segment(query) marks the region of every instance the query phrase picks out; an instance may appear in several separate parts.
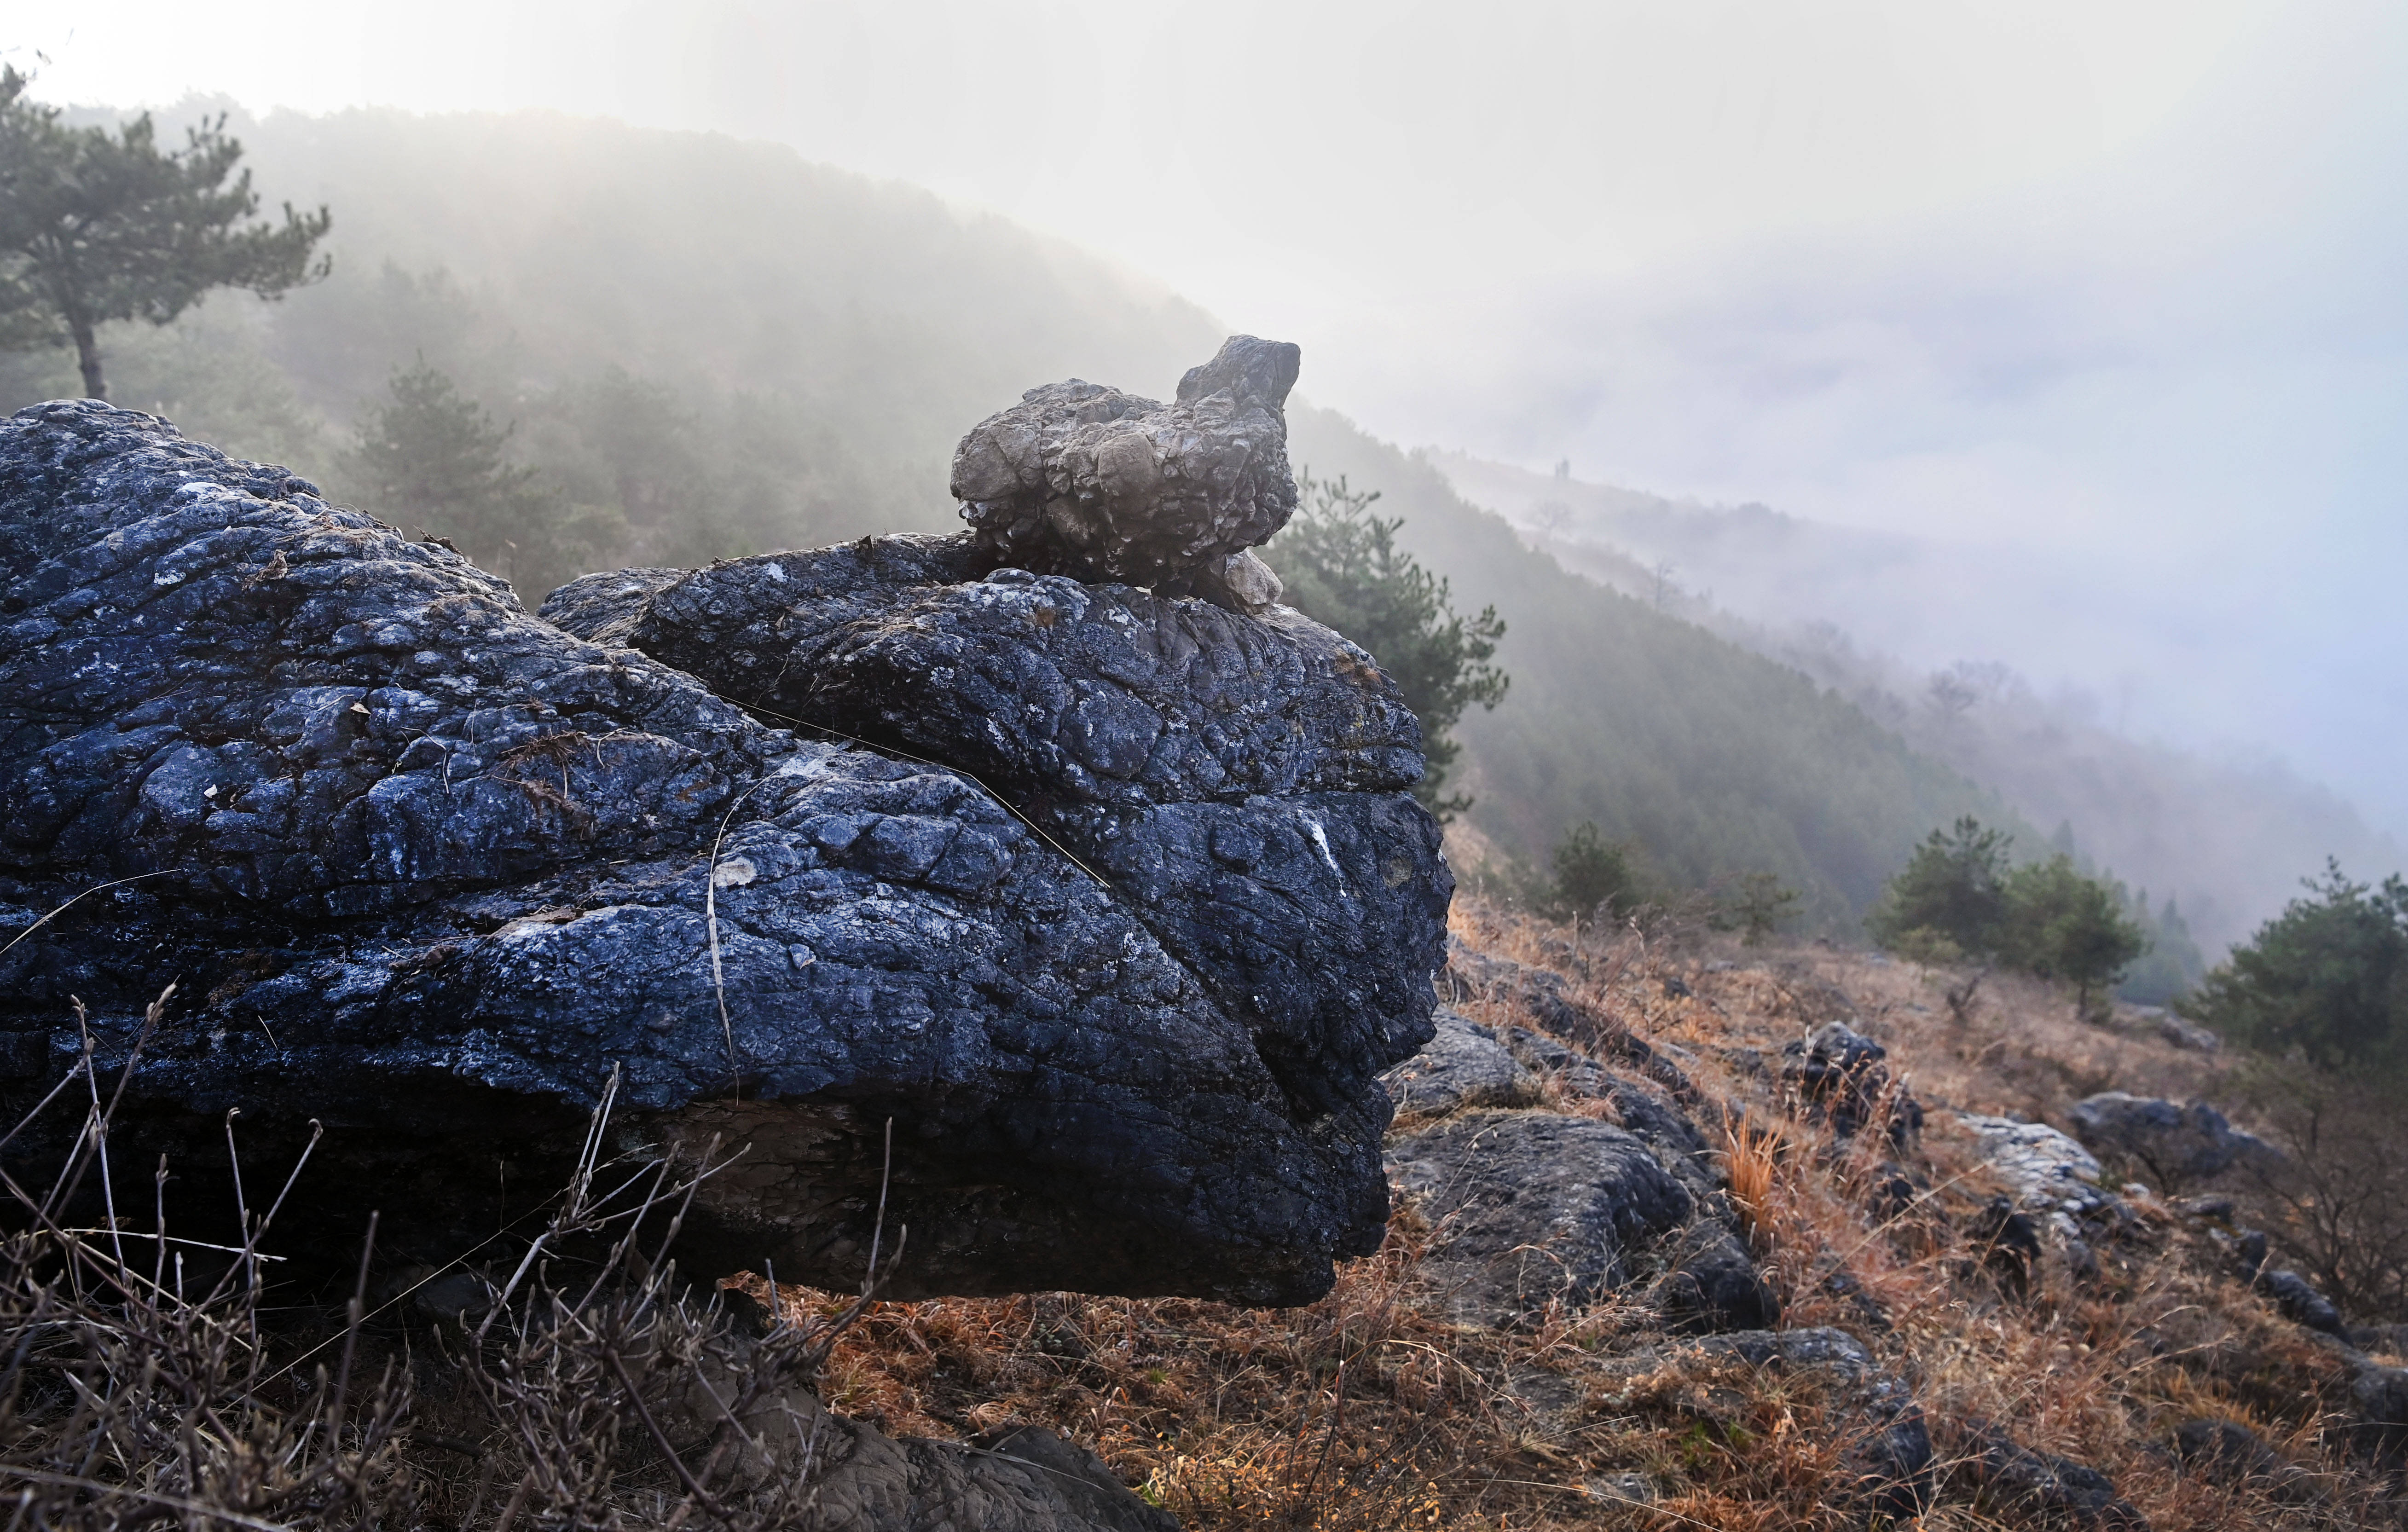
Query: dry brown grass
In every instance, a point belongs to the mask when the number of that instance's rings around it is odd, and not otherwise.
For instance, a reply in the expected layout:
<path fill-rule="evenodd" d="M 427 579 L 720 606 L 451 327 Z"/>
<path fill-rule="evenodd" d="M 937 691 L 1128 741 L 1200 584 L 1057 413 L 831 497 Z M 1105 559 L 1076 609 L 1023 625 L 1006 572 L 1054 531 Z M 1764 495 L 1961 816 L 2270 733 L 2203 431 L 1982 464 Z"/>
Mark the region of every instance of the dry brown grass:
<path fill-rule="evenodd" d="M 1825 1021 L 1847 1018 L 1889 1046 L 1903 1085 L 1928 1104 L 2055 1116 L 2076 1095 L 2110 1086 L 2176 1094 L 2211 1089 L 2222 1067 L 2139 1034 L 2078 1022 L 2069 1000 L 2020 981 L 1986 983 L 1966 1023 L 1951 1022 L 1941 995 L 1951 976 L 1812 945 L 1754 951 L 1678 924 L 1570 944 L 1569 929 L 1468 899 L 1457 903 L 1455 932 L 1481 951 L 1551 968 L 1601 1024 L 1666 1045 L 1704 1095 L 1738 1109 L 1719 1128 L 1732 1197 L 1791 1325 L 1830 1324 L 1854 1332 L 1916 1392 L 1942 1444 L 1943 1495 L 1915 1525 L 1929 1530 L 2039 1525 L 1950 1484 L 1956 1422 L 2000 1421 L 2024 1444 L 2100 1468 L 2157 1528 L 2398 1525 L 2395 1509 L 2343 1453 L 2335 1425 L 2347 1390 L 2337 1360 L 2221 1271 L 2160 1204 L 2086 1281 L 2053 1261 L 2023 1296 L 2000 1290 L 1960 1222 L 1993 1191 L 1966 1138 L 1937 1111 L 1922 1146 L 1924 1191 L 1904 1210 L 1877 1215 L 1871 1193 L 1895 1151 L 1875 1132 L 1843 1144 L 1783 1096 L 1778 1048 Z M 1421 1262 L 1433 1236 L 1406 1205 L 1379 1255 L 1343 1266 L 1330 1296 L 1301 1310 L 1251 1310 L 1195 1300 L 1039 1296 L 874 1305 L 829 1360 L 830 1403 L 897 1432 L 953 1437 L 1016 1422 L 1040 1423 L 1092 1446 L 1149 1496 L 1199 1528 L 1835 1528 L 1866 1525 L 1848 1450 L 1866 1426 L 1829 1379 L 1713 1362 L 1663 1339 L 1629 1300 L 1512 1334 L 1451 1326 Z M 2176 1471 L 2163 1453 L 2173 1424 L 2200 1415 L 2242 1420 L 2317 1478 L 2320 1503 L 2286 1504 L 2267 1486 L 2220 1487 Z M 1458 992 L 1455 1002 L 1477 1021 L 1544 1030 L 1510 1002 Z M 1611 1117 L 1611 1108 L 1550 1088 L 1544 1106 Z"/>
<path fill-rule="evenodd" d="M 615 1077 L 592 1122 L 576 1176 L 490 1305 L 432 1336 L 436 1356 L 421 1355 L 368 1302 L 378 1219 L 369 1215 L 340 1313 L 306 1310 L 263 1318 L 278 1215 L 319 1139 L 316 1132 L 271 1203 L 240 1205 L 238 1246 L 170 1235 L 164 1157 L 140 1216 L 120 1196 L 108 1132 L 123 1080 L 104 1081 L 88 1038 L 79 1064 L 35 1110 L 82 1114 L 81 1127 L 46 1188 L 0 1174 L 0 1494 L 7 1528 L 242 1528 L 254 1532 L 452 1526 L 619 1532 L 692 1525 L 744 1532 L 796 1525 L 817 1500 L 820 1432 L 786 1406 L 810 1385 L 860 1304 L 746 1341 L 678 1278 L 667 1253 L 704 1167 L 613 1164 L 601 1158 Z M 98 1205 L 99 1227 L 76 1227 L 69 1213 Z M 146 1017 L 145 1040 L 161 1021 L 171 988 Z"/>

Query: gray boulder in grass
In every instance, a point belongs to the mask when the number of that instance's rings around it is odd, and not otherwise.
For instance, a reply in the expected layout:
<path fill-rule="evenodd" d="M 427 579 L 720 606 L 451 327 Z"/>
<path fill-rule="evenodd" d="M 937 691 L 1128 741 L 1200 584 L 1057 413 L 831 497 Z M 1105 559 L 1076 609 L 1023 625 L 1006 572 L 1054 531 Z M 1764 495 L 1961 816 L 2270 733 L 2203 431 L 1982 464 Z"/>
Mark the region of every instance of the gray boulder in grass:
<path fill-rule="evenodd" d="M 1451 1117 L 1389 1146 L 1399 1186 L 1416 1196 L 1435 1236 L 1422 1270 L 1443 1285 L 1449 1309 L 1464 1322 L 1499 1327 L 1532 1322 L 1553 1303 L 1576 1310 L 1640 1279 L 1655 1246 L 1692 1217 L 1693 1200 L 1641 1140 L 1623 1129 L 1587 1118 L 1534 1111 L 1474 1110 Z"/>
<path fill-rule="evenodd" d="M 1439 1116 L 1473 1107 L 1522 1105 L 1537 1097 L 1539 1081 L 1498 1038 L 1493 1029 L 1475 1022 L 1450 1008 L 1440 1007 L 1434 1018 L 1435 1035 L 1419 1053 L 1388 1070 L 1382 1078 L 1400 1116 Z"/>
<path fill-rule="evenodd" d="M 899 746 L 895 753 L 785 728 L 740 664 L 701 680 L 643 650 L 687 654 L 719 631 L 658 593 L 690 577 L 644 572 L 585 583 L 562 611 L 591 637 L 527 614 L 501 580 L 320 494 L 286 470 L 230 460 L 151 417 L 81 401 L 36 407 L 0 425 L 0 936 L 24 936 L 0 963 L 0 1110 L 29 1106 L 76 1056 L 69 995 L 87 1002 L 104 1068 L 129 1057 L 148 1002 L 177 988 L 129 1082 L 115 1138 L 122 1166 L 165 1151 L 190 1179 L 224 1170 L 223 1113 L 239 1106 L 248 1155 L 283 1164 L 317 1119 L 328 1135 L 294 1196 L 436 1236 L 489 1232 L 558 1185 L 615 1070 L 615 1151 L 745 1151 L 704 1187 L 688 1220 L 689 1266 L 775 1265 L 781 1279 L 839 1287 L 861 1278 L 893 1127 L 888 1228 L 910 1231 L 894 1296 L 1059 1288 L 1299 1303 L 1327 1287 L 1333 1259 L 1377 1247 L 1388 1207 L 1378 1146 L 1391 1109 L 1376 1077 L 1426 1041 L 1450 886 L 1433 823 L 1410 801 L 1419 743 L 1387 683 L 1340 639 L 1287 615 L 1268 625 L 1200 603 L 1030 577 L 988 583 L 995 561 L 968 537 L 747 563 L 749 582 L 796 587 L 776 617 L 827 656 L 830 684 L 810 722 Z M 885 723 L 875 693 L 909 672 L 920 720 Z M 55 1114 L 7 1153 L 51 1154 L 75 1120 Z M 924 619 L 930 648 L 898 650 L 878 628 Z M 1291 738 L 1269 765 L 1247 742 L 1274 719 Z M 1220 687 L 1207 705 L 1172 696 L 1208 674 Z"/>
<path fill-rule="evenodd" d="M 2256 1136 L 2233 1128 L 2221 1111 L 2202 1100 L 2179 1104 L 2168 1099 L 2141 1097 L 2118 1091 L 2097 1094 L 2075 1104 L 2067 1114 L 2074 1134 L 2089 1150 L 2142 1167 L 2162 1186 L 2172 1188 L 2212 1178 L 2240 1164 L 2273 1164 L 2281 1155 Z"/>

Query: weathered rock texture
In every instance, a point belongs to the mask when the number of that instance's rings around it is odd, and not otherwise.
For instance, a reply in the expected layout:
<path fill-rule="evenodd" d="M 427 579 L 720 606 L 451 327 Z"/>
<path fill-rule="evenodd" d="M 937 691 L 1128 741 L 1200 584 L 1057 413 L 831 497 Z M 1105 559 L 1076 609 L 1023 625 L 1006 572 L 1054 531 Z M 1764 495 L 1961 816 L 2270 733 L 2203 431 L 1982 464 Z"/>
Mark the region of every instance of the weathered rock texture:
<path fill-rule="evenodd" d="M 1951 1474 L 1974 1491 L 1983 1509 L 2001 1512 L 2034 1525 L 2103 1528 L 2110 1532 L 2147 1532 L 2149 1523 L 2119 1495 L 2113 1481 L 2097 1469 L 2060 1455 L 2031 1449 L 2013 1440 L 2004 1430 L 1978 1418 L 1962 1423 L 1950 1445 Z"/>
<path fill-rule="evenodd" d="M 1974 1134 L 1984 1157 L 2013 1192 L 2015 1203 L 2025 1211 L 2052 1219 L 2070 1233 L 2071 1221 L 2094 1213 L 2113 1200 L 2100 1184 L 2104 1173 L 2096 1159 L 2076 1140 L 2049 1125 L 1983 1114 L 1960 1113 L 1959 1120 Z"/>
<path fill-rule="evenodd" d="M 2142 1169 L 2167 1189 L 2212 1178 L 2247 1160 L 2269 1166 L 2280 1156 L 2259 1138 L 2232 1128 L 2221 1111 L 2205 1102 L 2195 1100 L 2183 1104 L 2115 1091 L 2094 1095 L 2075 1104 L 2068 1114 L 2074 1133 L 2093 1153 L 2114 1156 Z"/>
<path fill-rule="evenodd" d="M 1295 1303 L 1326 1287 L 1333 1257 L 1376 1247 L 1387 1208 L 1377 1147 L 1390 1110 L 1376 1076 L 1424 1041 L 1450 885 L 1433 823 L 1406 793 L 1420 766 L 1410 715 L 1359 650 L 1288 614 L 1262 623 L 1197 602 L 1004 572 L 968 539 L 917 539 L 580 583 L 557 609 L 583 637 L 526 615 L 499 580 L 319 495 L 283 470 L 230 461 L 150 417 L 79 402 L 38 407 L 0 426 L 0 771 L 12 801 L 0 839 L 0 931 L 24 937 L 0 962 L 7 1103 L 33 1099 L 72 1059 L 68 995 L 89 1002 L 104 1064 L 126 1057 L 143 1005 L 172 981 L 179 988 L 130 1084 L 119 1138 L 205 1161 L 232 1106 L 265 1153 L 320 1118 L 331 1133 L 309 1183 L 491 1230 L 498 1195 L 527 1204 L 579 1145 L 585 1114 L 618 1068 L 622 1147 L 748 1145 L 696 1202 L 694 1249 L 830 1285 L 859 1278 L 892 1121 L 891 1224 L 910 1228 L 896 1295 L 1063 1287 Z M 801 738 L 773 713 L 841 733 Z"/>
<path fill-rule="evenodd" d="M 1880 1122 L 1895 1146 L 1902 1146 L 1922 1126 L 1923 1111 L 1911 1095 L 1894 1081 L 1885 1061 L 1885 1048 L 1836 1020 L 1818 1027 L 1810 1037 L 1784 1044 L 1783 1075 L 1812 1111 L 1827 1119 L 1842 1138 L 1852 1137 L 1870 1123 Z"/>
<path fill-rule="evenodd" d="M 1400 1117 L 1447 1114 L 1472 1107 L 1526 1105 L 1537 1096 L 1539 1081 L 1495 1036 L 1494 1030 L 1443 1007 L 1435 1015 L 1436 1036 L 1418 1054 L 1389 1070 L 1383 1079 Z"/>
<path fill-rule="evenodd" d="M 1780 1301 L 1756 1269 L 1728 1198 L 1723 1168 L 1682 1102 L 1710 1106 L 1679 1070 L 1624 1028 L 1611 1026 L 1545 981 L 1555 976 L 1477 952 L 1455 941 L 1441 987 L 1463 999 L 1509 1000 L 1599 1046 L 1613 1065 L 1525 1027 L 1498 1031 L 1442 1006 L 1431 1042 L 1383 1078 L 1399 1111 L 1387 1153 L 1394 1176 L 1436 1230 L 1428 1266 L 1448 1283 L 1447 1304 L 1459 1321 L 1501 1328 L 1528 1323 L 1553 1306 L 1573 1310 L 1616 1292 L 1641 1291 L 1661 1320 L 1674 1331 L 1714 1332 L 1771 1326 L 1780 1319 Z M 1555 1110 L 1510 1111 L 1545 1097 L 1583 1098 L 1606 1104 L 1617 1124 Z"/>
<path fill-rule="evenodd" d="M 1391 1146 L 1402 1186 L 1421 1199 L 1425 1217 L 1445 1234 L 1424 1266 L 1446 1283 L 1451 1310 L 1467 1322 L 1499 1326 L 1533 1322 L 1553 1304 L 1574 1310 L 1639 1278 L 1650 1248 L 1687 1221 L 1694 1210 L 1689 1196 L 1640 1139 L 1619 1128 L 1589 1119 L 1544 1112 L 1478 1110 L 1448 1120 Z"/>
<path fill-rule="evenodd" d="M 1266 1067 L 1315 1112 L 1368 1112 L 1378 1069 L 1426 1042 L 1452 881 L 1440 861 L 1438 825 L 1410 796 L 1421 767 L 1418 724 L 1365 651 L 1288 609 L 1254 620 L 1205 603 L 1009 569 L 964 580 L 982 560 L 966 538 L 888 537 L 838 548 L 727 562 L 684 575 L 652 572 L 590 577 L 553 594 L 543 612 L 570 632 L 639 649 L 762 715 L 955 766 L 1010 804 L 1050 851 L 1096 875 L 1228 1015 L 1242 1020 Z"/>
<path fill-rule="evenodd" d="M 1242 336 L 1231 337 L 1212 360 L 1186 373 L 1170 406 L 1077 379 L 1031 390 L 1021 403 L 979 424 L 958 445 L 951 484 L 981 548 L 999 563 L 1039 572 L 1149 586 L 1165 594 L 1197 594 L 1248 610 L 1275 602 L 1280 589 L 1268 568 L 1247 552 L 1280 530 L 1298 504 L 1285 450 L 1284 401 L 1298 374 L 1298 348 Z"/>

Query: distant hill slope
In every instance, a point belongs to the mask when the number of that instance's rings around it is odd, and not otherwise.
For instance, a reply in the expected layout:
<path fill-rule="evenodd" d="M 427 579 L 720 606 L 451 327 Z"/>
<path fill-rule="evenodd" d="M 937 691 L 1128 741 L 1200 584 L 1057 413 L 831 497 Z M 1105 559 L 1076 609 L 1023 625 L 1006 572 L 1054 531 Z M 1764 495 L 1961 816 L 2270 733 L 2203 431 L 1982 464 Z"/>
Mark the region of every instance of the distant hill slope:
<path fill-rule="evenodd" d="M 1089 253 L 1002 219 L 953 208 L 928 191 L 815 165 L 781 146 L 537 112 L 431 116 L 357 110 L 232 122 L 266 197 L 333 208 L 335 277 L 272 306 L 225 294 L 166 335 L 125 325 L 108 335 L 116 399 L 165 411 L 231 450 L 286 458 L 340 488 L 333 458 L 359 408 L 380 398 L 391 372 L 423 355 L 518 429 L 522 456 L 568 480 L 576 494 L 642 525 L 651 498 L 706 505 L 725 546 L 669 549 L 681 558 L 955 523 L 944 489 L 951 451 L 964 429 L 1036 383 L 1074 375 L 1168 386 L 1217 346 L 1224 333 L 1204 312 Z M 8 407 L 77 390 L 65 352 L 0 359 Z M 734 458 L 752 466 L 734 476 L 705 471 Z"/>
<path fill-rule="evenodd" d="M 336 277 L 275 306 L 222 297 L 165 332 L 125 326 L 109 335 L 116 396 L 236 451 L 288 463 L 344 494 L 339 448 L 395 367 L 423 356 L 515 427 L 518 454 L 624 534 L 595 563 L 693 563 L 724 554 L 958 524 L 946 492 L 948 456 L 961 432 L 1033 385 L 1076 375 L 1163 395 L 1225 333 L 1203 313 L 1072 249 L 995 218 L 962 214 L 922 191 L 817 166 L 779 147 L 538 114 L 428 117 L 358 111 L 236 123 L 266 195 L 335 208 Z M 1296 457 L 1320 473 L 1346 473 L 1407 519 L 1404 539 L 1473 609 L 1493 601 L 1508 620 L 1512 697 L 1465 725 L 1473 824 L 1532 865 L 1584 818 L 1641 847 L 1663 880 L 1686 886 L 1769 869 L 1805 892 L 1817 928 L 1845 930 L 1928 828 L 1964 810 L 2010 819 L 1996 799 L 1791 669 L 1570 573 L 1455 495 L 1437 471 L 1324 412 L 1296 409 Z M 0 359 L 8 406 L 73 389 L 64 355 Z M 538 599 L 552 571 L 511 570 Z"/>
<path fill-rule="evenodd" d="M 2222 760 L 2130 737 L 2083 698 L 2042 695 L 2003 663 L 2071 633 L 2112 654 L 2139 620 L 2112 591 L 2085 589 L 2067 572 L 2032 558 L 1819 523 L 1758 507 L 1704 507 L 1441 452 L 1427 459 L 1468 500 L 1504 513 L 1524 538 L 1573 568 L 1810 675 L 1901 735 L 1913 747 L 1997 788 L 2038 824 L 2067 827 L 2083 854 L 2162 900 L 2171 895 L 2211 956 L 2278 910 L 2329 855 L 2363 876 L 2401 866 L 2403 851 L 2339 796 L 2271 760 Z M 1951 642 L 2000 646 L 1950 651 Z"/>
<path fill-rule="evenodd" d="M 1579 575 L 1526 546 L 1501 516 L 1470 506 L 1428 462 L 1371 438 L 1327 410 L 1292 408 L 1292 454 L 1318 476 L 1346 475 L 1354 487 L 1381 490 L 1380 511 L 1406 519 L 1399 537 L 1424 563 L 1450 578 L 1459 611 L 1495 604 L 1510 625 L 1498 660 L 1512 673 L 1512 693 L 1496 712 L 1467 717 L 1465 784 L 1478 798 L 1467 819 L 1508 852 L 1538 865 L 1570 825 L 1594 819 L 1610 837 L 1637 843 L 1674 884 L 1705 885 L 1760 869 L 1774 872 L 1808 895 L 1810 918 L 1822 929 L 1847 929 L 1929 829 L 1968 811 L 2036 836 L 1998 796 L 1910 747 L 1847 700 L 1786 666 Z"/>

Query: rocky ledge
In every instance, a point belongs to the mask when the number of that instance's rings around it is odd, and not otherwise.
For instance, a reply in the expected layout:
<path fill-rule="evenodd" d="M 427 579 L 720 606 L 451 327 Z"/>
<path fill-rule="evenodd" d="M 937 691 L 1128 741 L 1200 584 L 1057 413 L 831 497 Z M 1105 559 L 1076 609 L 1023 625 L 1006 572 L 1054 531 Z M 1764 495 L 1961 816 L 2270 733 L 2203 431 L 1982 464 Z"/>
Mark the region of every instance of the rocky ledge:
<path fill-rule="evenodd" d="M 1380 1144 L 1392 1109 L 1378 1076 L 1426 1042 L 1451 889 L 1436 824 L 1409 795 L 1422 766 L 1415 722 L 1364 651 L 1283 609 L 1254 615 L 1194 597 L 1292 508 L 1278 407 L 1294 357 L 1233 344 L 1207 369 L 1181 429 L 1156 431 L 1158 523 L 1216 527 L 1164 552 L 1128 445 L 1111 445 L 1111 525 L 1154 551 L 1128 566 L 1091 560 L 1081 571 L 1154 585 L 1092 584 L 1010 562 L 1025 537 L 892 538 L 711 566 L 589 578 L 531 617 L 502 581 L 275 468 L 229 459 L 151 417 L 89 402 L 37 406 L 0 426 L 0 766 L 12 803 L 0 840 L 0 1104 L 22 1112 L 79 1057 L 78 1000 L 103 1069 L 133 1060 L 114 1138 L 125 1165 L 165 1151 L 186 1175 L 223 1167 L 227 1111 L 263 1159 L 327 1131 L 300 1191 L 431 1229 L 493 1229 L 555 1186 L 614 1077 L 619 1151 L 738 1156 L 704 1185 L 688 1221 L 688 1259 L 834 1286 L 861 1279 L 882 1187 L 890 1230 L 909 1230 L 895 1296 L 1060 1288 L 1295 1304 L 1326 1289 L 1333 1259 L 1375 1249 L 1388 1210 Z M 56 1109 L 7 1153 L 41 1155 L 76 1125 Z M 1200 500 L 1189 469 L 1236 453 L 1246 469 Z"/>

